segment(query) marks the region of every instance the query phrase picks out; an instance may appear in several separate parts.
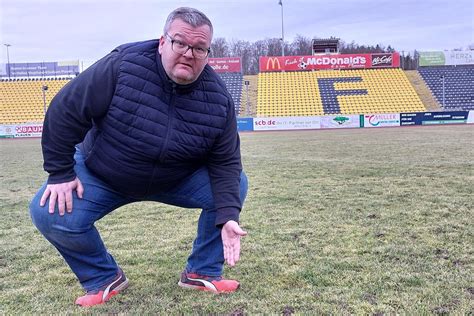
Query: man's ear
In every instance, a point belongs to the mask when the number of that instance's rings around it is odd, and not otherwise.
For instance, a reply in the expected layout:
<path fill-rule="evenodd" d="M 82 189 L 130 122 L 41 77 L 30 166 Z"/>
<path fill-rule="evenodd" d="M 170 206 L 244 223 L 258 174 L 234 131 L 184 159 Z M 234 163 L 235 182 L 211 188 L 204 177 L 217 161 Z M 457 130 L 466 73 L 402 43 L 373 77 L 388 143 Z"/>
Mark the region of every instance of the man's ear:
<path fill-rule="evenodd" d="M 165 40 L 164 36 L 161 36 L 160 41 L 159 39 L 159 43 L 158 50 L 161 55 L 162 52 L 162 46 L 164 45 L 166 38 Z"/>

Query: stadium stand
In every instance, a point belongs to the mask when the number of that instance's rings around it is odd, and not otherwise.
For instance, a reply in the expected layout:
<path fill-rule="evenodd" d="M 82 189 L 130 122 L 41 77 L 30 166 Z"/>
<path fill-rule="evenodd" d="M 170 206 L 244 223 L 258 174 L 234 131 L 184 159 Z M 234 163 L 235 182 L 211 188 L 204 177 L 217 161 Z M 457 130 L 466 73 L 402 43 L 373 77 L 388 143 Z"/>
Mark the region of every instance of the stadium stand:
<path fill-rule="evenodd" d="M 330 38 L 328 39 L 313 39 L 312 42 L 312 53 L 313 55 L 318 54 L 339 53 L 340 39 L 336 38 Z"/>
<path fill-rule="evenodd" d="M 256 113 L 258 94 L 258 75 L 246 75 L 243 77 L 244 83 L 248 81 L 248 87 L 244 84 L 242 89 L 241 104 L 240 116 L 245 117 L 254 117 Z"/>
<path fill-rule="evenodd" d="M 389 68 L 385 69 L 369 69 L 289 72 L 263 72 L 258 75 L 258 93 L 257 116 L 312 116 L 338 114 L 358 114 L 381 113 L 414 112 L 422 112 L 426 109 L 402 70 L 398 68 Z"/>
<path fill-rule="evenodd" d="M 405 74 L 418 95 L 423 104 L 428 111 L 437 112 L 443 111 L 440 104 L 436 99 L 427 85 L 417 70 L 404 70 Z"/>
<path fill-rule="evenodd" d="M 241 105 L 242 87 L 243 77 L 241 73 L 219 73 L 219 75 L 223 80 L 226 85 L 227 89 L 231 95 L 233 99 L 236 113 L 238 116 L 241 110 Z"/>
<path fill-rule="evenodd" d="M 420 67 L 418 70 L 424 80 L 441 106 L 445 110 L 474 110 L 474 65 L 463 65 L 461 66 L 442 66 Z M 444 103 L 443 100 L 443 80 L 444 82 Z"/>
<path fill-rule="evenodd" d="M 42 122 L 44 118 L 44 106 L 42 86 L 47 86 L 47 90 L 45 90 L 46 106 L 48 106 L 50 101 L 56 94 L 70 79 L 61 79 L 49 78 L 47 79 L 6 79 L 0 80 L 0 124 L 15 124 L 31 122 Z M 242 87 L 243 77 L 241 73 L 219 73 L 233 99 L 237 115 L 239 115 L 241 108 Z"/>
<path fill-rule="evenodd" d="M 49 79 L 5 79 L 0 81 L 0 124 L 17 124 L 33 122 L 42 122 L 44 119 L 44 111 L 45 105 L 43 99 L 43 86 L 48 87 L 45 91 L 46 106 L 48 106 L 50 101 L 57 93 L 70 79 L 63 78 L 59 79 L 47 78 Z"/>

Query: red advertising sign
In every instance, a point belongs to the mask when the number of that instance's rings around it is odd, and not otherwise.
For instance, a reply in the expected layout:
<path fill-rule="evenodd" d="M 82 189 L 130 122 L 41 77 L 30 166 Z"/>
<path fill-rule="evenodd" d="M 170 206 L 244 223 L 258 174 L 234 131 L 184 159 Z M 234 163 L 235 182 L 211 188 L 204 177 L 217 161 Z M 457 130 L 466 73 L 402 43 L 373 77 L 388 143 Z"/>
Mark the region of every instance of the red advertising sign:
<path fill-rule="evenodd" d="M 239 57 L 228 57 L 226 58 L 209 58 L 208 63 L 214 70 L 215 71 L 219 73 L 227 73 L 234 72 L 240 73 L 242 68 L 241 65 L 241 58 Z"/>
<path fill-rule="evenodd" d="M 33 124 L 27 124 L 17 125 L 11 126 L 15 129 L 14 137 L 41 137 L 43 128 L 43 124 L 35 124 L 31 123 Z M 13 132 L 11 129 L 9 132 Z"/>
<path fill-rule="evenodd" d="M 375 54 L 335 54 L 308 56 L 290 56 L 260 57 L 259 62 L 260 72 L 283 71 L 319 70 L 328 69 L 347 69 L 370 68 L 394 68 L 400 66 L 400 60 L 399 53 L 379 53 Z"/>

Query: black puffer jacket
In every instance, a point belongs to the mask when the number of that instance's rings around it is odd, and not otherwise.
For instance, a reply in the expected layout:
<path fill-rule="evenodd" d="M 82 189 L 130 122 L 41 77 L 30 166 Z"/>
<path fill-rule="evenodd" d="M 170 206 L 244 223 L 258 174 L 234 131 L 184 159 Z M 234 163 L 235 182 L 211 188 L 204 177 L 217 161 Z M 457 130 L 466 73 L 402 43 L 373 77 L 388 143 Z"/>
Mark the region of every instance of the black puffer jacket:
<path fill-rule="evenodd" d="M 45 170 L 49 173 L 48 184 L 71 181 L 75 178 L 73 157 L 75 145 L 82 142 L 81 147 L 86 156 L 86 165 L 99 177 L 121 193 L 136 198 L 142 198 L 172 187 L 202 166 L 207 166 L 211 179 L 218 216 L 216 224 L 222 224 L 229 220 L 238 220 L 241 204 L 239 196 L 239 185 L 241 168 L 240 147 L 233 102 L 222 81 L 208 65 L 199 78 L 190 85 L 178 85 L 168 78 L 161 63 L 157 40 L 121 45 L 67 84 L 52 100 L 45 119 L 42 140 Z"/>

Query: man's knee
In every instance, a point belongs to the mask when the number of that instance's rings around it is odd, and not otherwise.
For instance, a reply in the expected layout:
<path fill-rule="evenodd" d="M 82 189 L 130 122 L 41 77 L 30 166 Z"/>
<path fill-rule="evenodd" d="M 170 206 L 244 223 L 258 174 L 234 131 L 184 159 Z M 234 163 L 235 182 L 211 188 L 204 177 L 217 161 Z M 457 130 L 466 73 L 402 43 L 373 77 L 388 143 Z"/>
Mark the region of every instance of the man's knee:
<path fill-rule="evenodd" d="M 75 234 L 83 232 L 89 228 L 89 224 L 84 216 L 77 216 L 79 211 L 75 214 L 66 212 L 63 216 L 59 215 L 57 204 L 53 214 L 49 214 L 49 198 L 46 202 L 44 206 L 40 206 L 41 190 L 34 198 L 29 205 L 30 215 L 33 223 L 42 234 L 46 236 L 53 234 Z"/>
<path fill-rule="evenodd" d="M 38 229 L 38 230 L 44 234 L 48 232 L 49 231 L 51 226 L 50 223 L 48 216 L 51 216 L 48 211 L 48 205 L 43 206 L 40 206 L 40 202 L 39 193 L 38 193 L 31 202 L 29 206 L 30 214 L 33 223 Z"/>

